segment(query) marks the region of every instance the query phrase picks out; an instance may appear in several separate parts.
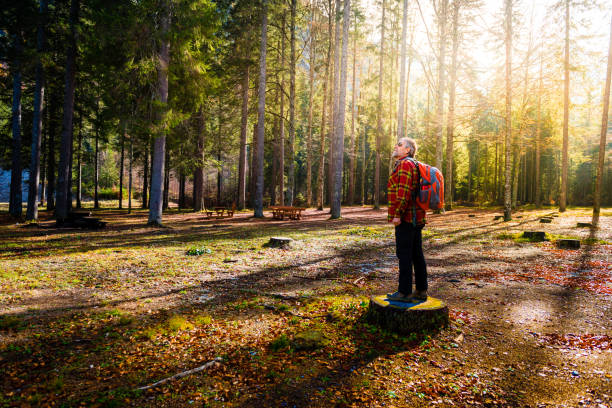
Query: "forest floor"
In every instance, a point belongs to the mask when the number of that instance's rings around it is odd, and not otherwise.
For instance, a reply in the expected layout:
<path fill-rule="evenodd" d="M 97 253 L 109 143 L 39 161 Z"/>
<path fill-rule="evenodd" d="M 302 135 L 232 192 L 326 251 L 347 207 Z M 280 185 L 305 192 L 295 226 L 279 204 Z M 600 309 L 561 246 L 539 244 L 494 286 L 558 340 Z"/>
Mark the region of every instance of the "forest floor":
<path fill-rule="evenodd" d="M 576 222 L 590 222 L 591 209 L 574 207 L 546 224 L 539 223 L 541 216 L 555 214 L 555 209 L 518 210 L 509 223 L 493 219 L 500 209 L 461 208 L 431 217 L 424 231 L 425 256 L 428 264 L 430 295 L 443 299 L 450 306 L 450 325 L 438 332 L 399 336 L 368 324 L 364 319 L 370 296 L 396 290 L 397 270 L 392 227 L 386 223 L 386 212 L 363 207 L 343 208 L 342 220 L 327 220 L 329 214 L 308 209 L 301 221 L 282 221 L 250 218 L 251 213 L 238 213 L 231 219 L 205 219 L 201 213 L 171 211 L 164 215 L 165 228 L 147 227 L 145 209 L 129 215 L 116 209 L 95 211 L 109 224 L 102 230 L 57 229 L 45 211 L 38 226 L 14 223 L 2 212 L 0 221 L 0 406 L 269 407 L 455 407 L 459 406 L 522 407 L 612 407 L 612 209 L 603 210 L 600 229 L 578 228 Z M 205 364 L 216 358 L 221 358 L 201 371 L 142 392 L 135 389 Z M 324 335 L 314 350 L 299 350 L 296 334 L 317 331 Z M 280 235 L 296 239 L 291 249 L 266 248 L 269 237 Z M 560 238 L 578 238 L 582 243 L 580 250 L 559 250 L 553 242 Z M 547 231 L 550 241 L 531 242 L 520 235 L 524 231 Z"/>

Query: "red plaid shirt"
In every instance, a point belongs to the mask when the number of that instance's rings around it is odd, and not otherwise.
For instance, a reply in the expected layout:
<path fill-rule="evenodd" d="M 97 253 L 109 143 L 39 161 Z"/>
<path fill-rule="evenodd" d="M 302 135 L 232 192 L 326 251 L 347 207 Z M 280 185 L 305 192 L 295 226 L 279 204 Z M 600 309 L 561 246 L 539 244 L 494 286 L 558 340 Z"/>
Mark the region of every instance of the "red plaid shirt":
<path fill-rule="evenodd" d="M 387 187 L 388 189 L 388 200 L 389 204 L 388 211 L 388 221 L 391 222 L 393 218 L 401 218 L 403 221 L 413 223 L 415 220 L 417 225 L 424 225 L 426 221 L 425 211 L 415 205 L 412 199 L 412 191 L 417 188 L 418 178 L 418 170 L 414 164 L 409 160 L 405 160 L 408 156 L 404 156 L 396 161 L 394 169 L 389 178 Z M 415 208 L 416 210 L 416 221 L 414 216 Z"/>

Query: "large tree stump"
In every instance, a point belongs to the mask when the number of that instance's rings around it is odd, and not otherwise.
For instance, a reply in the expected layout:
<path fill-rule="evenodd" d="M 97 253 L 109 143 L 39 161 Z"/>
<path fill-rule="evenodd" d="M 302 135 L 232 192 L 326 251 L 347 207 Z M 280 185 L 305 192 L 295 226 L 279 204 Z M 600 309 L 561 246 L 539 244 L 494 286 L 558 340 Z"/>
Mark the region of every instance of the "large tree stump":
<path fill-rule="evenodd" d="M 523 237 L 534 241 L 544 241 L 546 240 L 545 233 L 544 231 L 524 231 L 523 233 Z"/>
<path fill-rule="evenodd" d="M 292 245 L 293 239 L 286 237 L 271 237 L 269 241 L 266 245 L 266 246 L 276 248 L 288 248 Z"/>
<path fill-rule="evenodd" d="M 560 239 L 556 241 L 556 243 L 559 248 L 566 249 L 579 249 L 580 247 L 580 242 L 579 240 L 567 239 Z"/>
<path fill-rule="evenodd" d="M 417 303 L 402 302 L 394 300 L 389 300 L 386 295 L 382 295 L 371 298 L 366 318 L 368 322 L 382 327 L 387 330 L 402 334 L 406 334 L 424 331 L 435 331 L 447 325 L 449 321 L 449 313 L 447 305 L 440 299 L 429 297 L 424 301 Z"/>

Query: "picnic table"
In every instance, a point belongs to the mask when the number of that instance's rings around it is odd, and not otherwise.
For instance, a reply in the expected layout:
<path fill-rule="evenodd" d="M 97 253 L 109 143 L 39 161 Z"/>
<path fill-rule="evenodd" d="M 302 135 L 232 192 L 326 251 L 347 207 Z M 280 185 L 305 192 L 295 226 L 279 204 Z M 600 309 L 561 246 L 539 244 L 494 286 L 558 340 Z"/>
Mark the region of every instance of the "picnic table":
<path fill-rule="evenodd" d="M 301 213 L 305 208 L 289 206 L 275 206 L 270 208 L 272 211 L 274 219 L 278 219 L 283 220 L 285 216 L 293 220 L 301 220 Z"/>

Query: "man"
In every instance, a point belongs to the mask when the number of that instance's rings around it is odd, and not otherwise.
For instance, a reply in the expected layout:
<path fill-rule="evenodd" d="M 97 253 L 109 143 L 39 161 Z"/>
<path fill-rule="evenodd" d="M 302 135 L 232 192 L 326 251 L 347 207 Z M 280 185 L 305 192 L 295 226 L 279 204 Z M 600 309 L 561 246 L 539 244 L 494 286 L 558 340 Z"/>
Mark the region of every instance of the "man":
<path fill-rule="evenodd" d="M 419 178 L 418 169 L 413 159 L 417 150 L 416 142 L 410 138 L 401 138 L 394 149 L 393 156 L 396 160 L 394 169 L 388 180 L 388 221 L 395 225 L 396 248 L 396 254 L 399 260 L 399 282 L 398 291 L 392 294 L 388 294 L 388 299 L 409 302 L 423 301 L 427 299 L 427 271 L 422 246 L 422 229 L 426 222 L 425 211 L 415 205 L 413 194 L 418 187 Z M 412 271 L 414 265 L 414 269 L 416 292 L 412 292 Z"/>

